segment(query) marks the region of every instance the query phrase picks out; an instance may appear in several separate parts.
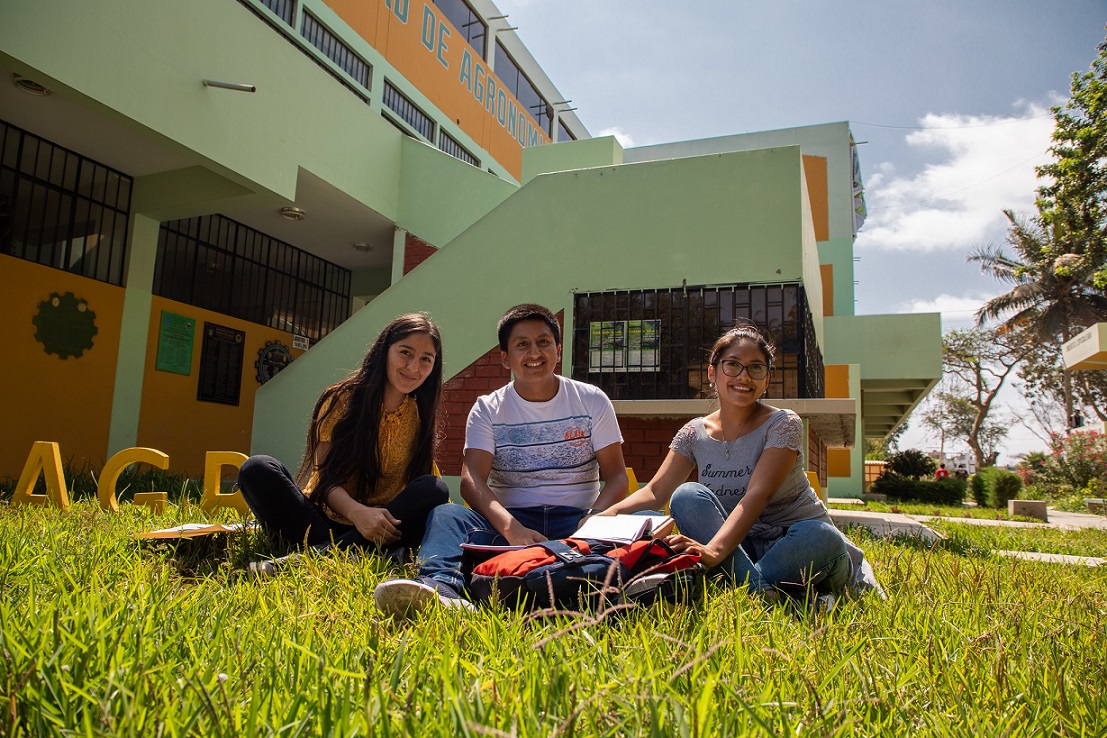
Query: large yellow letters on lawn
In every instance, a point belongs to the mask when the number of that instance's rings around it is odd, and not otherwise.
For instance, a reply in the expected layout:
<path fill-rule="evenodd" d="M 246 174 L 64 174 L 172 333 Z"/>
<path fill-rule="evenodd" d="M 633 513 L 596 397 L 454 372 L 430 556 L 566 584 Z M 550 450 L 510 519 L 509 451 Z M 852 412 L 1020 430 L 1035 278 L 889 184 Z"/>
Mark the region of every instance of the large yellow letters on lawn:
<path fill-rule="evenodd" d="M 62 510 L 68 510 L 70 505 L 61 459 L 59 444 L 55 442 L 36 441 L 33 445 L 11 500 L 11 506 L 52 504 Z M 136 447 L 122 450 L 111 457 L 102 470 L 97 488 L 98 501 L 104 510 L 119 511 L 116 487 L 120 474 L 131 464 L 147 463 L 165 471 L 169 466 L 169 456 L 157 449 Z M 208 451 L 205 460 L 205 472 L 201 505 L 204 510 L 210 512 L 220 507 L 232 508 L 247 516 L 250 511 L 240 491 L 224 494 L 220 493 L 221 472 L 224 466 L 239 467 L 248 457 L 243 453 L 227 451 Z M 136 492 L 133 503 L 151 507 L 160 513 L 167 505 L 167 492 Z M 40 474 L 45 478 L 46 494 L 32 494 Z"/>

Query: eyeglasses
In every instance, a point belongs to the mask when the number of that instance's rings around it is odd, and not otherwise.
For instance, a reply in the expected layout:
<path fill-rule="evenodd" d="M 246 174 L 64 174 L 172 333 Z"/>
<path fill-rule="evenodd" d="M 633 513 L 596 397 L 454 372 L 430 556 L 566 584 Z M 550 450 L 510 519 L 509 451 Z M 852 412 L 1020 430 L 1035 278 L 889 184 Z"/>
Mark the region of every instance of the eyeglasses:
<path fill-rule="evenodd" d="M 744 369 L 750 378 L 754 380 L 759 380 L 765 378 L 769 372 L 769 368 L 766 364 L 760 363 L 756 363 L 749 365 L 745 365 L 735 360 L 723 360 L 719 365 L 723 373 L 727 376 L 732 377 L 739 377 Z"/>

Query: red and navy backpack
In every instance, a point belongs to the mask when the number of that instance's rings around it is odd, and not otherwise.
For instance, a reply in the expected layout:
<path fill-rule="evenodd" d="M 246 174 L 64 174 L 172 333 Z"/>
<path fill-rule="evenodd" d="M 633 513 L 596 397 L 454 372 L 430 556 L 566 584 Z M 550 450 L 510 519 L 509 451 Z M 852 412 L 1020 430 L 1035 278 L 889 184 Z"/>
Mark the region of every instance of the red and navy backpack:
<path fill-rule="evenodd" d="M 603 604 L 611 605 L 626 602 L 650 603 L 659 599 L 672 602 L 690 602 L 698 597 L 702 589 L 704 567 L 695 553 L 676 553 L 661 539 L 643 540 L 621 545 L 599 540 L 573 538 L 544 542 L 497 555 L 473 566 L 468 590 L 474 602 L 502 602 L 513 607 L 520 604 L 535 608 L 591 609 Z"/>

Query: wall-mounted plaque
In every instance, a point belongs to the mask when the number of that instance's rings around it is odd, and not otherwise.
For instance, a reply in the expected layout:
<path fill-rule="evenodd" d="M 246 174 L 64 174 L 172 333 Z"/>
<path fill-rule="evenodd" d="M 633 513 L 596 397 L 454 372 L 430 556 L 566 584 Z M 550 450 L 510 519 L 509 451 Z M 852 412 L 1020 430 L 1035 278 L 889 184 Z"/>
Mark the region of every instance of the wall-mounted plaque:
<path fill-rule="evenodd" d="M 239 405 L 244 349 L 245 332 L 227 327 L 205 322 L 197 394 L 197 400 L 234 405 Z"/>

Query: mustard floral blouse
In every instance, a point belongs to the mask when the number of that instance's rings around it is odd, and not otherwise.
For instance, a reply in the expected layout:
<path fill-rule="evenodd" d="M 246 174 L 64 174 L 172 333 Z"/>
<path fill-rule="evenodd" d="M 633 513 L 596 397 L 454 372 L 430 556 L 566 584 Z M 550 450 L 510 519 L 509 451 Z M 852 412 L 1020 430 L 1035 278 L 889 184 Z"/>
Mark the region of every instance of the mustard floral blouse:
<path fill-rule="evenodd" d="M 378 431 L 378 450 L 381 468 L 381 477 L 363 504 L 376 507 L 383 506 L 398 496 L 408 481 L 404 476 L 413 455 L 420 426 L 420 416 L 417 404 L 411 396 L 407 396 L 395 412 L 382 414 Z M 331 400 L 338 404 L 333 412 L 320 423 L 317 430 L 320 443 L 330 443 L 336 422 L 347 413 L 348 397 L 343 396 Z M 304 489 L 304 493 L 309 496 L 318 484 L 319 477 L 317 469 L 312 474 Z M 351 523 L 324 504 L 322 509 L 334 521 L 345 524 Z M 346 489 L 351 492 L 356 488 L 355 480 L 347 480 Z M 324 406 L 320 414 L 325 415 L 328 406 Z"/>

